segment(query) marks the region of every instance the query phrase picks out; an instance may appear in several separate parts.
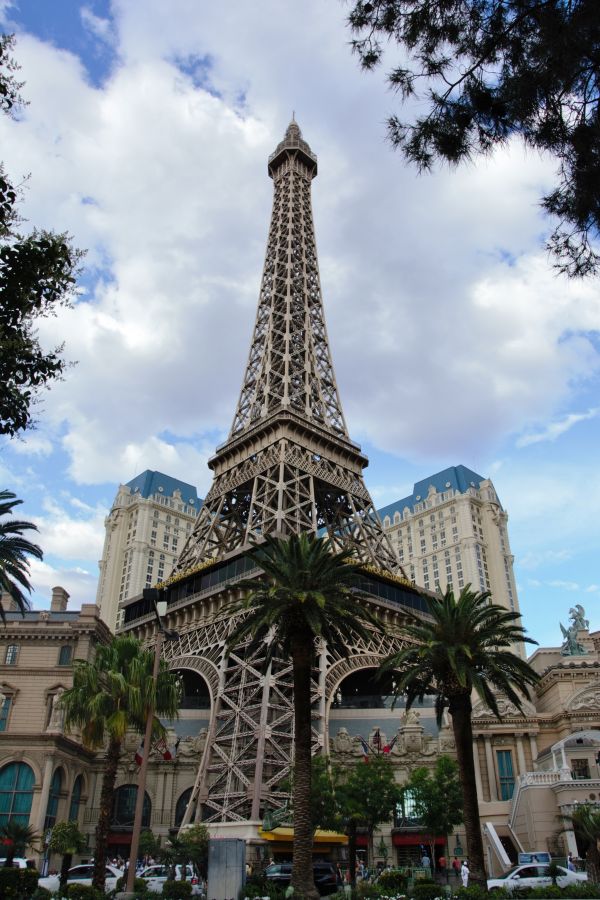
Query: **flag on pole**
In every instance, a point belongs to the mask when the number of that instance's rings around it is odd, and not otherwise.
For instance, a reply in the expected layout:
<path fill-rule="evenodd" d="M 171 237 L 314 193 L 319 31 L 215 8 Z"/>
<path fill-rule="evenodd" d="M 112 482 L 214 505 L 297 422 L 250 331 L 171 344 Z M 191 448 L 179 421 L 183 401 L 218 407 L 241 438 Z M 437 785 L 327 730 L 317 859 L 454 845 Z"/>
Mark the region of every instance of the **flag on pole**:
<path fill-rule="evenodd" d="M 373 747 L 380 751 L 382 746 L 380 730 L 381 729 L 377 728 L 374 733 L 372 739 Z"/>
<path fill-rule="evenodd" d="M 369 744 L 360 735 L 358 736 L 363 752 L 365 761 L 367 761 L 370 750 Z"/>
<path fill-rule="evenodd" d="M 166 740 L 163 736 L 155 742 L 153 749 L 157 750 L 165 761 L 171 761 L 175 759 L 178 750 L 179 740 L 172 746 L 168 745 Z"/>
<path fill-rule="evenodd" d="M 389 744 L 385 745 L 383 749 L 383 753 L 389 754 L 395 745 L 397 741 L 398 735 L 395 735 L 391 742 Z"/>
<path fill-rule="evenodd" d="M 135 753 L 135 763 L 139 766 L 141 766 L 144 756 L 144 741 L 143 739 Z"/>

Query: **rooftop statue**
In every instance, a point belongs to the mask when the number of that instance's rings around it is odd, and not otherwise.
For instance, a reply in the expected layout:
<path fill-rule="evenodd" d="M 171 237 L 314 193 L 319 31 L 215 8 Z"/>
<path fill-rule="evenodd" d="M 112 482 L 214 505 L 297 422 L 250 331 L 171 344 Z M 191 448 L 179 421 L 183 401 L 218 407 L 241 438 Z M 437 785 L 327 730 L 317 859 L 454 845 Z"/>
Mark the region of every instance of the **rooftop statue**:
<path fill-rule="evenodd" d="M 579 631 L 589 630 L 589 621 L 585 617 L 585 610 L 579 603 L 575 607 L 570 609 L 569 613 L 569 617 L 571 621 L 569 628 L 565 628 L 560 622 L 560 626 L 564 639 L 561 649 L 561 655 L 568 656 L 585 655 L 587 652 L 577 639 Z"/>

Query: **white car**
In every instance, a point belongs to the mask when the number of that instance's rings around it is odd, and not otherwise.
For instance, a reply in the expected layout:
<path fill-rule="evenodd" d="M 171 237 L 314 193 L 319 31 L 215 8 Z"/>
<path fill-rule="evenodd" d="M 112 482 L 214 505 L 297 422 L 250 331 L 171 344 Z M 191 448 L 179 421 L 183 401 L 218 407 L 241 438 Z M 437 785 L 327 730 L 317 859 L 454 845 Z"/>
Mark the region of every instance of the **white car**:
<path fill-rule="evenodd" d="M 156 864 L 147 867 L 138 873 L 137 877 L 142 878 L 146 881 L 149 892 L 162 894 L 163 886 L 166 881 L 170 879 L 171 875 L 171 866 L 163 864 Z M 192 884 L 192 896 L 200 896 L 202 892 L 200 885 L 199 880 L 195 874 L 192 866 L 188 864 L 186 867 L 186 880 Z M 182 880 L 182 865 L 176 865 L 176 880 Z"/>
<path fill-rule="evenodd" d="M 17 857 L 13 858 L 12 866 L 16 868 L 26 869 L 27 868 L 34 868 L 33 863 L 28 863 L 27 859 Z M 4 866 L 6 862 L 6 858 L 0 858 L 0 868 Z"/>
<path fill-rule="evenodd" d="M 521 888 L 530 888 L 545 887 L 552 884 L 552 880 L 549 874 L 549 869 L 547 865 L 541 865 L 523 864 L 515 867 L 500 877 L 486 880 L 488 891 L 503 889 L 510 891 Z M 571 871 L 558 865 L 557 885 L 562 888 L 572 883 L 587 881 L 587 873 Z"/>
<path fill-rule="evenodd" d="M 77 884 L 91 886 L 92 882 L 94 867 L 93 863 L 89 863 L 76 866 L 69 869 L 68 873 L 67 884 Z M 123 872 L 115 866 L 107 864 L 106 869 L 105 890 L 107 893 L 116 889 L 117 880 L 123 876 Z M 38 886 L 43 887 L 52 892 L 58 891 L 60 884 L 60 879 L 58 874 L 44 877 L 38 880 Z"/>

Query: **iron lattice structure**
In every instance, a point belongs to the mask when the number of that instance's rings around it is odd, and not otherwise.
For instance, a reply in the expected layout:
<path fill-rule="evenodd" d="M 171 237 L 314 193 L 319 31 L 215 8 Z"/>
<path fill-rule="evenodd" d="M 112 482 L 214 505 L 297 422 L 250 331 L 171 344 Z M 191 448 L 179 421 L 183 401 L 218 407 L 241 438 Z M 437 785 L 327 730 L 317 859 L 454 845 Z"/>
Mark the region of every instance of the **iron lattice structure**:
<path fill-rule="evenodd" d="M 392 572 L 401 572 L 399 561 L 379 519 L 361 474 L 368 461 L 349 437 L 338 394 L 325 325 L 311 203 L 311 183 L 317 172 L 317 161 L 295 121 L 291 121 L 284 138 L 270 158 L 268 169 L 274 183 L 274 202 L 255 326 L 241 393 L 228 439 L 209 462 L 215 476 L 193 530 L 174 570 L 176 575 L 208 561 L 242 551 L 266 534 L 282 536 L 296 532 L 326 532 L 336 548 L 352 547 L 360 560 Z"/>
<path fill-rule="evenodd" d="M 211 699 L 210 725 L 192 796 L 182 824 L 194 819 L 214 823 L 260 821 L 267 809 L 280 807 L 289 796 L 283 785 L 290 774 L 293 752 L 293 680 L 290 660 L 276 654 L 267 665 L 266 646 L 250 658 L 244 646 L 228 649 L 227 639 L 234 624 L 222 610 L 237 594 L 235 581 L 252 575 L 243 552 L 265 534 L 281 536 L 304 531 L 326 533 L 336 548 L 351 547 L 368 568 L 385 572 L 388 585 L 399 594 L 393 604 L 374 597 L 368 602 L 399 631 L 405 612 L 402 604 L 415 606 L 415 588 L 406 582 L 394 550 L 380 522 L 361 474 L 368 461 L 349 437 L 338 394 L 325 327 L 311 205 L 311 183 L 317 172 L 317 161 L 294 120 L 269 161 L 269 172 L 274 182 L 274 202 L 257 314 L 247 367 L 229 438 L 209 461 L 215 477 L 193 531 L 182 552 L 168 587 L 169 623 L 181 634 L 177 642 L 165 644 L 164 654 L 173 669 L 193 669 L 207 681 Z M 375 666 L 399 644 L 390 637 L 375 634 L 365 646 L 359 640 L 348 652 L 348 658 L 335 658 L 325 646 L 320 648 L 313 681 L 313 744 L 315 752 L 326 744 L 328 706 L 340 682 L 353 669 Z M 152 640 L 152 615 L 133 610 L 125 614 L 126 628 L 135 630 L 143 640 Z"/>
<path fill-rule="evenodd" d="M 265 647 L 250 658 L 242 645 L 232 651 L 226 647 L 227 637 L 237 622 L 229 616 L 211 613 L 225 598 L 196 598 L 196 615 L 203 614 L 204 623 L 193 622 L 183 628 L 178 641 L 165 643 L 163 654 L 172 669 L 192 669 L 205 678 L 211 697 L 211 720 L 192 795 L 182 825 L 195 821 L 208 823 L 261 821 L 267 810 L 281 808 L 289 798 L 289 783 L 293 762 L 293 736 L 294 714 L 292 668 L 290 659 L 276 654 L 267 664 Z M 387 618 L 390 628 L 386 633 L 373 632 L 367 641 L 357 637 L 347 656 L 335 653 L 323 643 L 319 646 L 312 684 L 313 716 L 313 752 L 317 753 L 327 746 L 327 727 L 329 706 L 340 684 L 349 674 L 360 669 L 377 667 L 383 658 L 399 648 L 398 633 L 403 616 L 381 605 L 378 612 Z"/>

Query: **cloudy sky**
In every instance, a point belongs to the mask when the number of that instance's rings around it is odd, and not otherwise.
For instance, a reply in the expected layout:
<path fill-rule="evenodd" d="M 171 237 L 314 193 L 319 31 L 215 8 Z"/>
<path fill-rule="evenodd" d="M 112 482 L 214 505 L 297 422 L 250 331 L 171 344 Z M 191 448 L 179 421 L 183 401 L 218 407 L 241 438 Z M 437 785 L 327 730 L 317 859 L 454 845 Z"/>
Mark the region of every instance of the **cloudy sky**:
<path fill-rule="evenodd" d="M 46 606 L 52 585 L 65 585 L 75 606 L 94 600 L 104 521 L 118 484 L 151 467 L 195 484 L 202 497 L 211 483 L 206 461 L 230 427 L 246 360 L 259 287 L 272 195 L 265 162 L 294 114 L 320 162 L 313 194 L 323 291 L 334 362 L 349 430 L 372 460 L 365 478 L 378 507 L 411 493 L 413 482 L 459 462 L 492 479 L 507 511 L 524 624 L 542 645 L 556 644 L 573 603 L 583 604 L 595 628 L 600 628 L 599 597 L 600 292 L 598 282 L 570 283 L 554 275 L 542 246 L 548 227 L 536 203 L 553 179 L 554 163 L 514 145 L 473 166 L 419 177 L 385 141 L 385 118 L 397 106 L 381 72 L 363 74 L 351 53 L 345 19 L 348 7 L 338 0 L 229 0 L 217 3 L 200 0 L 0 0 L 1 30 L 15 33 L 27 106 L 16 121 L 0 120 L 1 157 L 13 181 L 30 173 L 22 211 L 31 224 L 69 232 L 87 253 L 78 305 L 43 324 L 41 336 L 47 346 L 65 341 L 67 358 L 77 362 L 63 382 L 45 395 L 36 432 L 0 446 L 0 481 L 26 501 L 19 512 L 38 523 L 46 560 L 33 566 L 34 606 Z"/>

